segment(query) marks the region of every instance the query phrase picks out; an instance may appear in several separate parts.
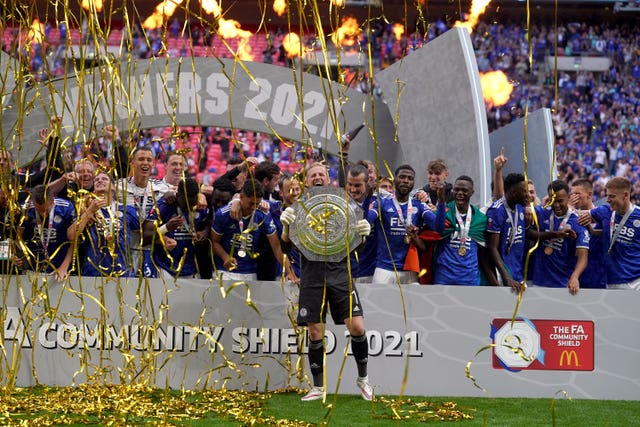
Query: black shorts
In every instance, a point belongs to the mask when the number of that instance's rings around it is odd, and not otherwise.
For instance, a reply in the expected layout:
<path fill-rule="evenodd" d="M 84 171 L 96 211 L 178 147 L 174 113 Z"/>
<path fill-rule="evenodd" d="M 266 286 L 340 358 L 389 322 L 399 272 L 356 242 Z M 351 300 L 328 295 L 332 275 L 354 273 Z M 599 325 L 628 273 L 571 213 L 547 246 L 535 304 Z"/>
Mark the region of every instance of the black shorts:
<path fill-rule="evenodd" d="M 344 320 L 351 317 L 363 317 L 363 312 L 358 293 L 354 283 L 350 285 L 347 283 L 301 283 L 297 321 L 299 326 L 305 326 L 309 323 L 326 323 L 326 318 L 327 308 L 330 309 L 332 318 L 335 324 L 345 324 Z"/>

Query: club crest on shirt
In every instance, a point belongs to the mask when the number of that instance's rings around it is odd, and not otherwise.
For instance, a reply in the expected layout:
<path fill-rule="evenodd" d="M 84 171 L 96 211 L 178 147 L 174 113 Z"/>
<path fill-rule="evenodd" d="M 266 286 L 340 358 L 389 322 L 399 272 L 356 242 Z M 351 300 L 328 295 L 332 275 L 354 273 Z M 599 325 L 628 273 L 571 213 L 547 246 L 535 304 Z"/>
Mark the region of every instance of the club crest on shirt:
<path fill-rule="evenodd" d="M 55 215 L 54 218 L 54 223 L 58 224 L 62 222 L 62 218 L 58 215 Z"/>
<path fill-rule="evenodd" d="M 637 219 L 633 221 L 633 226 L 637 228 L 638 227 L 640 227 L 640 220 L 638 219 Z"/>

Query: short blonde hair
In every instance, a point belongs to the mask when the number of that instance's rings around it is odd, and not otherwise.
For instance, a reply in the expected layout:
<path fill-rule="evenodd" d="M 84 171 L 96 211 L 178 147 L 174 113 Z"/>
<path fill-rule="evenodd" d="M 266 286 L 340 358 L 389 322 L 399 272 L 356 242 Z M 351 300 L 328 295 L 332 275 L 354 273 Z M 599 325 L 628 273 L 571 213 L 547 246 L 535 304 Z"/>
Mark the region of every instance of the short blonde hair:
<path fill-rule="evenodd" d="M 611 189 L 629 191 L 631 190 L 630 182 L 627 178 L 623 177 L 614 177 L 609 180 L 606 185 L 606 189 Z"/>

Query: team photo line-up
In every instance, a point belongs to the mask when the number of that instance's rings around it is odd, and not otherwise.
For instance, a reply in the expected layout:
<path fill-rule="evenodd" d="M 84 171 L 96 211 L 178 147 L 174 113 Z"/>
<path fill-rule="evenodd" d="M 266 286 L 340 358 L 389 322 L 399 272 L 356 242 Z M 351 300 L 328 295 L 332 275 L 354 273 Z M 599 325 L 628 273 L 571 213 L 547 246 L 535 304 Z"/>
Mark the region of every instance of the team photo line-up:
<path fill-rule="evenodd" d="M 512 173 L 503 178 L 501 169 L 508 161 L 502 152 L 493 162 L 493 200 L 482 207 L 473 206 L 474 180 L 464 174 L 449 184 L 447 162 L 439 158 L 428 163 L 426 186 L 415 191 L 416 170 L 408 164 L 398 166 L 391 177 L 380 177 L 371 161 L 348 162 L 349 138 L 343 138 L 337 154 L 339 166 L 335 180 L 320 153 L 309 152 L 309 159 L 295 173 L 283 172 L 276 163 L 250 158 L 229 159 L 227 172 L 208 185 L 186 176 L 187 158 L 183 152 L 169 151 L 164 156 L 165 176 L 161 179 L 152 178 L 156 155 L 149 145 L 130 147 L 123 145 L 116 128 L 104 129 L 113 143 L 112 158 L 108 160 L 88 151 L 78 162 L 61 150 L 60 143 L 47 128 L 40 133 L 47 150 L 47 165 L 37 174 L 16 173 L 9 150 L 0 153 L 3 180 L 0 204 L 3 211 L 1 263 L 4 274 L 19 274 L 26 270 L 52 274 L 59 281 L 71 274 L 107 277 L 159 277 L 172 280 L 181 277 L 238 281 L 286 280 L 300 284 L 296 323 L 309 329 L 308 356 L 313 385 L 302 401 L 324 399 L 324 329 L 328 306 L 335 324 L 346 324 L 358 374 L 356 383 L 365 401 L 374 397 L 367 373 L 368 343 L 357 286 L 369 283 L 507 286 L 520 293 L 528 286 L 565 287 L 574 295 L 582 288 L 640 288 L 640 213 L 630 201 L 630 181 L 622 177 L 611 178 L 606 185 L 606 203 L 594 206 L 592 185 L 588 180 L 552 181 L 542 202 L 523 174 Z M 337 186 L 344 188 L 346 197 L 361 208 L 362 216 L 350 223 L 362 243 L 345 249 L 341 260 L 309 260 L 290 238 L 289 229 L 299 219 L 308 223 L 304 209 L 295 209 L 297 200 L 310 188 Z M 529 277 L 524 277 L 527 262 Z"/>
<path fill-rule="evenodd" d="M 294 246 L 284 255 L 282 215 L 308 186 L 332 185 L 346 188 L 346 194 L 361 207 L 370 231 L 347 261 L 349 276 L 357 283 L 381 283 L 509 286 L 518 291 L 522 286 L 566 287 L 573 295 L 581 288 L 638 288 L 640 281 L 640 213 L 631 202 L 631 184 L 626 178 L 614 177 L 606 184 L 606 200 L 594 200 L 592 183 L 584 178 L 550 183 L 541 203 L 533 183 L 520 174 L 502 175 L 501 169 L 507 161 L 503 153 L 494 160 L 493 199 L 483 207 L 472 206 L 473 178 L 462 175 L 449 184 L 446 160 L 436 159 L 427 164 L 427 185 L 415 190 L 416 171 L 409 165 L 398 166 L 393 177 L 380 177 L 371 161 L 361 160 L 351 164 L 348 159 L 349 142 L 344 140 L 338 154 L 338 171 L 330 171 L 324 162 L 314 162 L 312 152 L 295 173 L 283 172 L 277 164 L 252 158 L 229 158 L 226 172 L 208 185 L 187 177 L 185 152 L 171 151 L 164 155 L 165 175 L 161 180 L 152 177 L 157 156 L 151 146 L 136 146 L 129 155 L 128 148 L 117 143 L 108 167 L 94 153 L 74 162 L 69 153 L 61 152 L 59 140 L 43 130 L 49 164 L 37 173 L 23 174 L 15 172 L 10 151 L 0 153 L 3 180 L 0 207 L 4 213 L 1 259 L 4 274 L 31 270 L 52 273 L 60 280 L 70 274 L 93 276 L 221 278 L 231 280 L 300 280 L 301 254 Z M 108 128 L 109 138 L 120 141 L 117 129 Z M 529 265 L 525 284 L 525 263 Z"/>

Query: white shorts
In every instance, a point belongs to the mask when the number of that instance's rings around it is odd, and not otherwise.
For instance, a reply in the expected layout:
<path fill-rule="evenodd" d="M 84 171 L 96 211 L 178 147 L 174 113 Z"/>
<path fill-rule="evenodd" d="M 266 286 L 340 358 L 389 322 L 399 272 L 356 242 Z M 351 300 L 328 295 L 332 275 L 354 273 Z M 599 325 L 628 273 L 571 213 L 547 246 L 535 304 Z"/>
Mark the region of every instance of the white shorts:
<path fill-rule="evenodd" d="M 640 290 L 640 278 L 637 279 L 631 282 L 620 284 L 608 284 L 607 287 L 609 289 L 621 289 L 636 290 Z"/>
<path fill-rule="evenodd" d="M 257 273 L 238 273 L 219 270 L 218 273 L 222 276 L 222 280 L 243 281 L 247 282 L 250 281 L 257 281 Z"/>
<path fill-rule="evenodd" d="M 373 276 L 372 283 L 403 284 L 419 284 L 418 277 L 417 273 L 413 271 L 403 271 L 401 270 L 397 271 L 397 277 L 395 271 L 391 271 L 380 268 L 376 268 Z"/>

